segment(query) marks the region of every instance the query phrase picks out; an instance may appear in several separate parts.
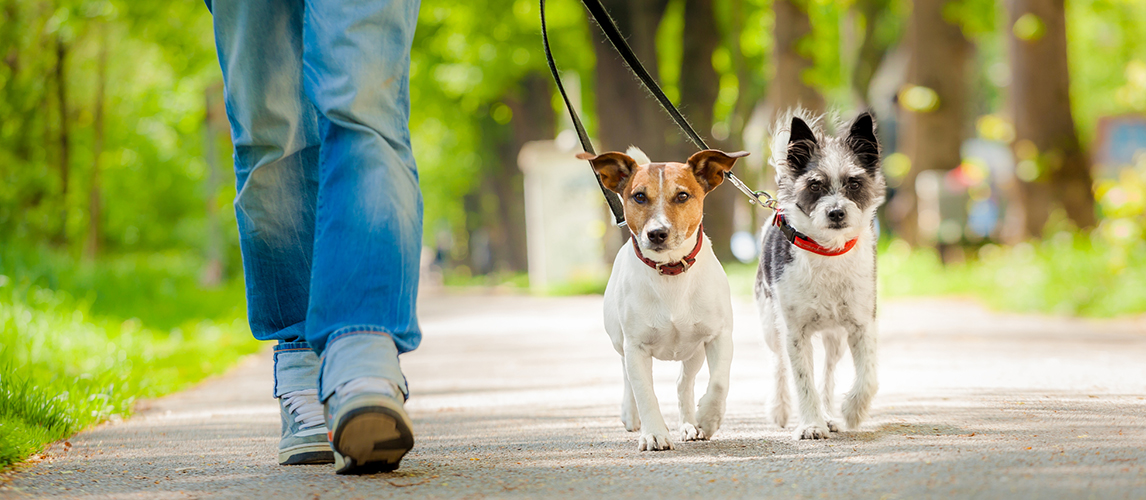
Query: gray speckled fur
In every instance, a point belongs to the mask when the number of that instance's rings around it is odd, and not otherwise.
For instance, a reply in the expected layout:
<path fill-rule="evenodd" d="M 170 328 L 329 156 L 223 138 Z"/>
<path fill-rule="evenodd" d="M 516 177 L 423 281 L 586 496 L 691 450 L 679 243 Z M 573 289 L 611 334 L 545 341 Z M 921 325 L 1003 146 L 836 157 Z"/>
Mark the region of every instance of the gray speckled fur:
<path fill-rule="evenodd" d="M 778 203 L 792 226 L 824 247 L 839 248 L 852 239 L 858 239 L 855 248 L 840 256 L 822 256 L 793 246 L 769 220 L 761 245 L 761 257 L 755 286 L 766 342 L 774 354 L 775 393 L 772 402 L 772 421 L 786 427 L 790 405 L 789 370 L 795 383 L 800 422 L 793 435 L 797 439 L 823 439 L 838 429 L 834 408 L 834 368 L 843 353 L 845 339 L 857 370 L 856 382 L 845 398 L 842 413 L 848 428 L 854 429 L 865 419 L 878 385 L 876 374 L 876 236 L 874 228 L 875 211 L 884 202 L 886 185 L 880 167 L 874 119 L 866 112 L 847 125 L 836 124 L 837 136 L 826 130 L 825 118 L 797 108 L 782 117 L 774 131 L 771 164 L 776 171 Z M 817 392 L 813 377 L 811 343 L 816 335 L 822 336 L 826 355 L 822 390 Z M 831 221 L 828 212 L 841 209 L 845 214 L 843 221 Z"/>

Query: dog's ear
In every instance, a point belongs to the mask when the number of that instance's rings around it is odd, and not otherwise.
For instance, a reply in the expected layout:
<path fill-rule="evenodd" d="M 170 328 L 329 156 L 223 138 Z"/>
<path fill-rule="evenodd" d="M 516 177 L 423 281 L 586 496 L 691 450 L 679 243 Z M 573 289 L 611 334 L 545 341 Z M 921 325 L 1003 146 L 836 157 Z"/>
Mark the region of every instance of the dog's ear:
<path fill-rule="evenodd" d="M 846 143 L 850 150 L 855 154 L 860 165 L 870 173 L 878 170 L 880 159 L 880 146 L 875 131 L 876 125 L 871 111 L 865 111 L 852 122 Z"/>
<path fill-rule="evenodd" d="M 615 152 L 609 152 L 598 155 L 584 152 L 576 155 L 578 159 L 588 160 L 604 186 L 604 187 L 621 195 L 627 185 L 634 170 L 637 166 L 635 160 L 626 154 Z"/>
<path fill-rule="evenodd" d="M 797 177 L 805 171 L 817 145 L 817 141 L 814 133 L 811 129 L 801 118 L 793 116 L 790 128 L 790 135 L 787 150 L 787 165 L 793 176 Z"/>
<path fill-rule="evenodd" d="M 724 173 L 731 170 L 736 160 L 750 154 L 745 151 L 726 153 L 720 150 L 708 149 L 693 154 L 687 161 L 696 179 L 706 193 L 711 191 L 722 183 L 724 179 Z"/>

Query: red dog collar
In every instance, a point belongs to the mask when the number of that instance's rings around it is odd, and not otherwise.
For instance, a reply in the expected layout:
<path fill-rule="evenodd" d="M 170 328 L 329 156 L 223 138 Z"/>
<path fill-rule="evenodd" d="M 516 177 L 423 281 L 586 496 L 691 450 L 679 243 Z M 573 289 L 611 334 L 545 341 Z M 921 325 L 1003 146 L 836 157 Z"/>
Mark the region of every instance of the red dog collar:
<path fill-rule="evenodd" d="M 782 212 L 777 211 L 773 220 L 775 226 L 779 228 L 785 239 L 795 246 L 810 252 L 824 256 L 837 256 L 846 253 L 852 249 L 858 241 L 858 237 L 854 239 L 847 241 L 841 249 L 830 249 L 820 245 L 813 240 L 791 226 Z"/>
<path fill-rule="evenodd" d="M 696 262 L 696 257 L 701 250 L 703 238 L 703 225 L 699 225 L 697 233 L 697 241 L 693 250 L 679 262 L 660 264 L 644 256 L 641 252 L 635 235 L 631 235 L 634 250 L 638 258 L 648 266 L 660 272 L 661 275 L 673 276 L 681 274 L 688 270 Z"/>

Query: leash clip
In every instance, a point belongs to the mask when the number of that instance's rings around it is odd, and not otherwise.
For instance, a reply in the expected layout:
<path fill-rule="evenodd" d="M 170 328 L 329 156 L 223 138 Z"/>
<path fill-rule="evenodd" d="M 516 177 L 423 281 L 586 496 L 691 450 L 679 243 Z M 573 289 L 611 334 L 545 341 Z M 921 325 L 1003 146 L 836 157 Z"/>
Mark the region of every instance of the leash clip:
<path fill-rule="evenodd" d="M 765 191 L 759 190 L 753 190 L 737 177 L 730 172 L 726 172 L 726 177 L 736 188 L 749 197 L 749 202 L 773 210 L 778 210 L 778 203 L 770 194 Z"/>

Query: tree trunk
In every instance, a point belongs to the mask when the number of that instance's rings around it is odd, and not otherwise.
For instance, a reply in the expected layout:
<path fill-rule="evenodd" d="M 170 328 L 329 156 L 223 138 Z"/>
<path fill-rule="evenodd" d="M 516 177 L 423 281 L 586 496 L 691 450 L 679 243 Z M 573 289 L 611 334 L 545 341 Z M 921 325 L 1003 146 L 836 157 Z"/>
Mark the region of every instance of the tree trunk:
<path fill-rule="evenodd" d="M 886 18 L 889 13 L 889 0 L 857 0 L 853 7 L 863 20 L 863 38 L 857 56 L 852 76 L 852 87 L 862 106 L 867 106 L 871 81 L 879 68 L 890 47 L 889 43 L 877 37 L 876 28 L 882 23 L 886 22 Z"/>
<path fill-rule="evenodd" d="M 741 46 L 741 38 L 748 28 L 757 37 L 760 31 L 758 27 L 746 28 L 745 0 L 732 0 L 730 7 L 730 32 L 725 34 L 725 42 L 732 55 L 732 62 L 738 83 L 738 95 L 729 122 L 727 146 L 732 150 L 753 149 L 762 151 L 763 138 L 746 138 L 745 131 L 755 111 L 770 88 L 767 78 L 763 77 L 760 67 L 752 65 L 744 55 Z M 764 188 L 767 176 L 763 166 L 767 164 L 762 155 L 758 154 L 755 158 L 747 158 L 739 162 L 733 171 L 750 186 Z M 760 225 L 758 218 L 763 215 L 763 211 L 755 209 L 747 200 L 736 196 L 748 208 L 745 212 L 747 229 L 754 232 Z M 754 146 L 749 146 L 749 141 L 755 142 Z M 735 202 L 733 208 L 734 213 L 736 207 Z"/>
<path fill-rule="evenodd" d="M 624 151 L 630 144 L 640 147 L 655 161 L 662 161 L 670 151 L 666 151 L 668 118 L 632 74 L 615 50 L 597 27 L 593 25 L 592 30 L 597 63 L 596 78 L 597 133 L 601 151 Z M 635 53 L 652 75 L 658 75 L 655 39 L 656 32 L 667 6 L 667 0 L 607 0 L 602 2 Z"/>
<path fill-rule="evenodd" d="M 774 0 L 773 7 L 775 19 L 774 40 L 775 74 L 769 89 L 768 104 L 771 110 L 770 115 L 774 116 L 787 108 L 799 105 L 814 111 L 823 111 L 825 105 L 824 100 L 820 93 L 805 82 L 804 73 L 813 66 L 813 62 L 799 51 L 798 44 L 812 32 L 807 12 L 798 0 Z"/>
<path fill-rule="evenodd" d="M 107 76 L 107 64 L 108 40 L 105 25 L 100 25 L 100 46 L 97 64 L 97 76 L 93 126 L 94 130 L 92 172 L 89 185 L 88 200 L 89 224 L 85 246 L 85 254 L 88 259 L 94 259 L 98 254 L 100 249 L 101 221 L 102 216 L 101 212 L 100 161 L 104 145 L 105 123 L 105 88 Z"/>
<path fill-rule="evenodd" d="M 1010 29 L 1024 16 L 1029 14 L 1027 21 L 1039 20 L 1037 24 L 1027 23 L 1027 26 L 1042 26 L 1041 30 L 1007 29 L 1012 68 L 1012 80 L 1010 96 L 1015 125 L 1015 150 L 1020 162 L 1033 162 L 1037 169 L 1037 175 L 1027 166 L 1029 172 L 1027 180 L 1018 180 L 1018 191 L 1023 211 L 1021 236 L 1037 237 L 1041 235 L 1052 207 L 1060 203 L 1071 220 L 1081 228 L 1095 226 L 1094 202 L 1089 165 L 1080 145 L 1071 111 L 1066 46 L 1064 0 L 1009 0 L 1007 4 Z"/>
<path fill-rule="evenodd" d="M 685 0 L 682 48 L 682 66 L 679 77 L 680 99 L 680 109 L 701 137 L 709 137 L 714 123 L 714 106 L 719 93 L 720 76 L 712 65 L 712 55 L 720 44 L 721 34 L 716 22 L 713 0 Z M 733 258 L 729 244 L 734 231 L 733 214 L 738 193 L 730 186 L 724 186 L 710 193 L 705 200 L 704 230 L 712 241 L 713 249 L 719 259 L 726 261 Z M 682 161 L 698 150 L 690 141 L 682 140 L 678 146 L 679 152 L 672 157 L 673 161 Z M 710 147 L 721 148 L 727 147 L 710 140 Z"/>
<path fill-rule="evenodd" d="M 918 203 L 915 192 L 916 179 L 920 172 L 928 170 L 948 170 L 958 166 L 961 160 L 960 148 L 963 140 L 966 83 L 965 69 L 970 47 L 960 28 L 946 21 L 943 16 L 944 0 L 916 0 L 913 5 L 906 41 L 912 47 L 905 88 L 920 87 L 933 91 L 938 101 L 928 106 L 918 106 L 913 102 L 905 102 L 901 92 L 899 140 L 902 150 L 911 159 L 911 167 L 889 207 L 889 216 L 901 237 L 913 245 L 927 242 L 939 227 L 930 227 L 933 218 L 924 219 L 929 227 L 920 229 Z"/>
<path fill-rule="evenodd" d="M 596 58 L 596 79 L 595 83 L 597 135 L 599 151 L 625 151 L 631 144 L 640 147 L 653 161 L 666 161 L 676 152 L 668 150 L 669 127 L 674 127 L 670 119 L 635 78 L 597 26 L 590 26 Z M 652 76 L 658 74 L 655 40 L 656 32 L 668 4 L 668 0 L 606 0 L 602 2 L 635 53 Z M 617 251 L 629 237 L 628 231 L 616 228 L 609 214 L 606 227 L 604 257 L 610 264 Z"/>
<path fill-rule="evenodd" d="M 59 109 L 59 167 L 60 190 L 59 194 L 60 210 L 60 220 L 55 242 L 62 244 L 67 242 L 67 198 L 69 187 L 69 164 L 70 160 L 69 147 L 69 126 L 66 71 L 65 67 L 67 51 L 67 46 L 60 35 L 56 37 L 56 56 L 55 75 L 58 105 Z"/>
<path fill-rule="evenodd" d="M 226 268 L 224 264 L 225 248 L 223 223 L 219 214 L 218 204 L 219 188 L 222 183 L 223 170 L 220 166 L 219 151 L 217 147 L 221 138 L 226 136 L 229 129 L 229 125 L 226 116 L 223 82 L 219 81 L 208 86 L 204 91 L 205 118 L 204 123 L 205 132 L 204 151 L 208 172 L 206 184 L 205 207 L 207 222 L 207 232 L 205 245 L 206 263 L 200 275 L 200 284 L 205 287 L 214 287 L 221 284 L 226 274 Z"/>
<path fill-rule="evenodd" d="M 512 149 L 502 160 L 505 176 L 498 191 L 503 217 L 508 223 L 507 236 L 508 251 L 505 258 L 510 270 L 523 272 L 528 270 L 523 173 L 518 168 L 518 154 L 525 143 L 538 140 L 550 140 L 556 137 L 556 115 L 553 108 L 550 77 L 540 73 L 527 75 L 521 84 L 520 96 L 508 99 L 507 104 L 513 112 L 511 124 L 513 131 Z"/>

